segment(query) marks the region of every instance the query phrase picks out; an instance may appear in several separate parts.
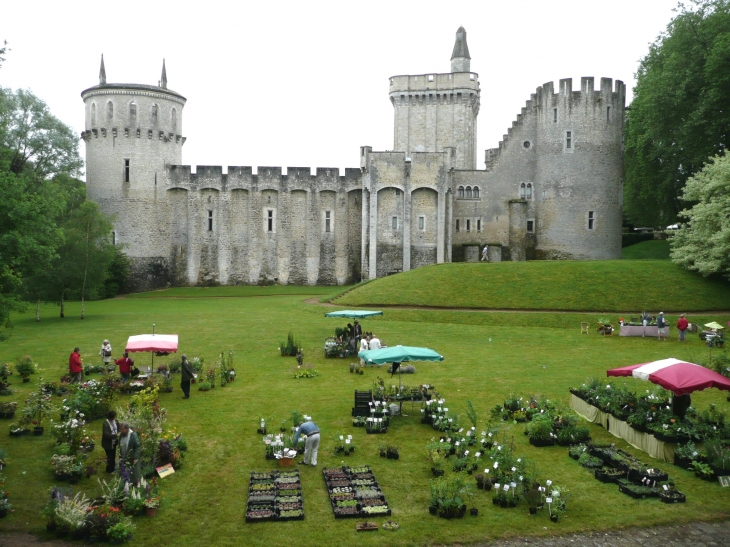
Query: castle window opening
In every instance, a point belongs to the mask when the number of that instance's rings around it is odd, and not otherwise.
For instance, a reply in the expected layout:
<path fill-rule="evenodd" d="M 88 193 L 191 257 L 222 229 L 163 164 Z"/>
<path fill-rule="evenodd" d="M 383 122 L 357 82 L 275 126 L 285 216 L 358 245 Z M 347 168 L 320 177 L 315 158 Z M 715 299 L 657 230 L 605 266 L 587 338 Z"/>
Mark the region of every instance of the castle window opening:
<path fill-rule="evenodd" d="M 398 218 L 397 216 L 393 216 L 392 219 L 392 228 L 393 230 L 397 230 L 398 228 Z"/>
<path fill-rule="evenodd" d="M 107 104 L 107 118 L 108 120 L 112 120 L 114 115 L 114 106 L 113 104 L 110 100 Z"/>
<path fill-rule="evenodd" d="M 273 232 L 273 210 L 269 209 L 268 211 L 267 209 L 267 231 L 269 232 Z"/>
<path fill-rule="evenodd" d="M 158 106 L 157 104 L 153 104 L 151 110 L 151 118 L 153 123 L 157 123 L 158 119 Z"/>
<path fill-rule="evenodd" d="M 115 231 L 112 231 L 111 234 L 111 241 L 112 245 L 116 245 L 116 235 Z"/>
<path fill-rule="evenodd" d="M 213 212 L 212 210 L 208 210 L 208 231 L 211 232 L 213 231 Z"/>
<path fill-rule="evenodd" d="M 137 106 L 135 102 L 131 102 L 129 106 L 129 112 L 130 120 L 133 121 L 136 119 L 137 113 Z"/>
<path fill-rule="evenodd" d="M 395 190 L 395 194 L 396 196 L 400 196 L 401 193 L 400 189 L 396 188 Z"/>
<path fill-rule="evenodd" d="M 473 80 L 471 81 L 475 80 L 475 74 L 471 73 L 470 76 L 470 80 Z"/>
<path fill-rule="evenodd" d="M 531 199 L 532 197 L 532 184 L 530 183 L 529 182 L 526 186 L 526 191 L 525 198 L 527 199 Z"/>
<path fill-rule="evenodd" d="M 325 211 L 325 232 L 329 233 L 330 231 L 331 233 L 331 211 Z"/>
<path fill-rule="evenodd" d="M 572 131 L 566 131 L 566 136 L 565 145 L 566 149 L 571 149 L 572 147 Z"/>
<path fill-rule="evenodd" d="M 418 229 L 422 231 L 426 230 L 425 229 L 425 217 L 423 216 L 419 216 L 418 219 Z"/>
<path fill-rule="evenodd" d="M 434 75 L 428 75 L 428 81 L 434 81 Z"/>
<path fill-rule="evenodd" d="M 523 146 L 525 149 L 529 149 L 531 145 L 530 141 L 525 141 L 523 142 Z"/>
<path fill-rule="evenodd" d="M 460 220 L 458 219 L 456 219 L 455 224 L 455 231 L 458 232 L 460 231 Z"/>
<path fill-rule="evenodd" d="M 481 219 L 477 219 L 477 231 L 480 232 L 481 230 Z"/>
<path fill-rule="evenodd" d="M 463 199 L 464 197 L 464 188 L 463 186 L 459 186 L 457 192 L 457 196 L 459 199 Z"/>
<path fill-rule="evenodd" d="M 470 219 L 466 219 L 466 230 L 467 232 L 471 231 L 471 226 Z"/>
<path fill-rule="evenodd" d="M 607 106 L 607 120 L 605 121 L 609 122 L 611 121 L 610 119 L 610 115 L 611 107 L 609 106 Z"/>
<path fill-rule="evenodd" d="M 588 214 L 588 228 L 589 230 L 593 230 L 595 226 L 595 222 L 594 211 L 589 211 Z"/>
<path fill-rule="evenodd" d="M 177 112 L 175 108 L 173 108 L 171 114 L 171 118 L 173 131 L 177 130 Z"/>
<path fill-rule="evenodd" d="M 466 192 L 465 196 L 467 199 L 471 199 L 472 197 L 472 190 L 471 186 L 467 186 L 466 188 Z"/>
<path fill-rule="evenodd" d="M 124 159 L 123 180 L 123 182 L 128 183 L 130 182 L 130 159 Z"/>
<path fill-rule="evenodd" d="M 472 191 L 473 191 L 473 198 L 475 199 L 479 199 L 480 196 L 480 192 L 479 187 L 475 186 Z"/>
<path fill-rule="evenodd" d="M 556 108 L 557 109 L 553 109 L 553 122 L 556 123 L 557 123 L 558 119 L 558 109 Z"/>
<path fill-rule="evenodd" d="M 527 233 L 534 233 L 534 220 L 527 220 L 526 229 Z"/>
<path fill-rule="evenodd" d="M 95 103 L 92 103 L 91 112 L 91 125 L 94 126 L 96 125 L 96 107 Z"/>
<path fill-rule="evenodd" d="M 526 195 L 526 187 L 525 183 L 523 183 L 520 185 L 519 192 L 519 197 L 522 199 L 524 199 Z"/>

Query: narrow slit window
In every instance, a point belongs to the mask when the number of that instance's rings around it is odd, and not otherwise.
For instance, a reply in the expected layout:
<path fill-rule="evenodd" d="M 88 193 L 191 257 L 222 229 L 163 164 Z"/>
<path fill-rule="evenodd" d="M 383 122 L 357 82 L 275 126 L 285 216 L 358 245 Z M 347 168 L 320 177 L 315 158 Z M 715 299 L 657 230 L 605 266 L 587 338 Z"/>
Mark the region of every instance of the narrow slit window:
<path fill-rule="evenodd" d="M 526 195 L 526 186 L 523 182 L 520 186 L 519 191 L 519 196 L 521 199 L 525 199 Z"/>
<path fill-rule="evenodd" d="M 273 232 L 273 210 L 267 210 L 267 231 L 269 232 Z"/>
<path fill-rule="evenodd" d="M 455 224 L 455 231 L 458 232 L 460 231 L 460 220 L 458 219 L 456 219 Z"/>
<path fill-rule="evenodd" d="M 114 107 L 113 102 L 109 101 L 107 104 L 107 118 L 108 120 L 112 120 L 114 115 Z"/>
<path fill-rule="evenodd" d="M 594 211 L 589 211 L 588 214 L 588 228 L 589 230 L 593 230 L 595 225 L 595 222 Z"/>
<path fill-rule="evenodd" d="M 423 216 L 419 216 L 418 219 L 418 226 L 419 230 L 423 231 L 425 228 L 425 217 Z"/>
<path fill-rule="evenodd" d="M 565 142 L 566 149 L 571 149 L 572 147 L 572 131 L 566 131 L 566 144 Z"/>
<path fill-rule="evenodd" d="M 558 119 L 557 121 L 558 113 L 558 109 L 556 108 L 557 109 L 553 109 L 553 122 L 556 123 L 557 123 Z"/>
<path fill-rule="evenodd" d="M 529 182 L 526 186 L 526 191 L 525 198 L 527 199 L 531 199 L 532 197 L 532 184 L 530 183 Z"/>
<path fill-rule="evenodd" d="M 471 229 L 471 226 L 470 219 L 466 219 L 466 230 L 468 233 Z"/>
<path fill-rule="evenodd" d="M 479 187 L 476 187 L 476 185 L 473 189 L 473 197 L 474 199 L 478 199 L 480 196 L 480 192 Z"/>
<path fill-rule="evenodd" d="M 91 124 L 92 126 L 96 126 L 96 103 L 92 104 L 91 113 Z"/>
<path fill-rule="evenodd" d="M 466 197 L 467 199 L 471 199 L 472 197 L 472 188 L 469 186 L 467 186 L 466 189 Z"/>
<path fill-rule="evenodd" d="M 529 233 L 533 233 L 534 231 L 534 220 L 528 220 L 527 222 L 526 231 Z"/>
<path fill-rule="evenodd" d="M 609 106 L 607 106 L 607 120 L 605 121 L 609 122 L 611 121 L 610 119 L 610 115 L 611 107 Z"/>
<path fill-rule="evenodd" d="M 395 194 L 396 196 L 400 196 L 401 193 L 400 189 L 396 188 L 395 190 Z"/>
<path fill-rule="evenodd" d="M 157 123 L 158 119 L 158 107 L 157 103 L 152 105 L 151 114 L 151 118 L 153 123 Z"/>
<path fill-rule="evenodd" d="M 331 211 L 326 211 L 325 214 L 325 232 L 331 232 Z"/>
<path fill-rule="evenodd" d="M 116 233 L 117 232 L 113 231 L 111 233 L 111 241 L 112 245 L 116 245 Z"/>
<path fill-rule="evenodd" d="M 464 188 L 463 186 L 459 186 L 457 192 L 457 197 L 461 199 L 464 198 Z"/>
<path fill-rule="evenodd" d="M 137 112 L 137 107 L 136 103 L 132 102 L 129 106 L 129 113 L 130 121 L 134 122 L 136 120 Z"/>
<path fill-rule="evenodd" d="M 393 216 L 392 219 L 392 228 L 393 230 L 397 230 L 398 228 L 398 218 L 397 216 Z"/>
<path fill-rule="evenodd" d="M 208 210 L 208 231 L 211 232 L 213 231 L 213 212 L 212 210 Z"/>
<path fill-rule="evenodd" d="M 123 180 L 123 182 L 128 183 L 130 182 L 130 160 L 128 159 L 124 159 Z"/>
<path fill-rule="evenodd" d="M 478 232 L 481 231 L 481 220 L 479 219 L 477 219 L 477 230 Z"/>

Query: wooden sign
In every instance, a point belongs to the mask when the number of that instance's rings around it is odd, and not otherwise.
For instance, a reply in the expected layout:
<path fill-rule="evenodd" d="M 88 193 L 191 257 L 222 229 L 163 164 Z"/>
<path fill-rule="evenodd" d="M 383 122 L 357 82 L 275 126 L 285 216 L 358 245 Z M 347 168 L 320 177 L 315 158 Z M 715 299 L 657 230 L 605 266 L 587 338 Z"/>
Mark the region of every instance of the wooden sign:
<path fill-rule="evenodd" d="M 171 463 L 166 464 L 166 465 L 156 468 L 156 470 L 160 478 L 163 478 L 167 476 L 175 473 L 175 471 Z"/>
<path fill-rule="evenodd" d="M 717 476 L 718 480 L 722 487 L 726 487 L 730 486 L 730 476 Z"/>

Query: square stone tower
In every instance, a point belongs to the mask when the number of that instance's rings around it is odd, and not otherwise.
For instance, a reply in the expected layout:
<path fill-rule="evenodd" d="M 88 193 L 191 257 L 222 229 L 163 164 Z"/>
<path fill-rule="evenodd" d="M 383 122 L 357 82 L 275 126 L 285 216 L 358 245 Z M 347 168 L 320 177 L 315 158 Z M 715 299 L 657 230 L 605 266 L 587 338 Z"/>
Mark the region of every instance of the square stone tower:
<path fill-rule="evenodd" d="M 451 60 L 451 72 L 440 74 L 404 75 L 391 77 L 389 97 L 394 108 L 394 150 L 405 151 L 407 158 L 414 152 L 442 152 L 447 148 L 454 148 L 456 152 L 456 169 L 476 169 L 476 149 L 477 119 L 480 103 L 480 92 L 478 74 L 470 72 L 470 57 L 466 40 L 466 31 L 461 26 L 456 33 L 456 40 Z"/>

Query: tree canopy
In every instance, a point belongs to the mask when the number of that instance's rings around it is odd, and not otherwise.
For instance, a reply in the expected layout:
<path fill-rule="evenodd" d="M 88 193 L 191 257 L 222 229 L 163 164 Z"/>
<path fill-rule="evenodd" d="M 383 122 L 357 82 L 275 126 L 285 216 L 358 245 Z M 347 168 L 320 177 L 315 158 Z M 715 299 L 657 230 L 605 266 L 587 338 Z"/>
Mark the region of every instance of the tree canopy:
<path fill-rule="evenodd" d="M 687 179 L 700 171 L 707 160 L 727 149 L 730 133 L 730 0 L 691 0 L 690 6 L 680 3 L 676 15 L 665 32 L 650 46 L 649 53 L 640 61 L 633 100 L 627 113 L 625 143 L 626 182 L 625 187 L 625 214 L 630 221 L 650 226 L 665 226 L 676 222 L 679 210 L 685 206 L 680 197 Z"/>
<path fill-rule="evenodd" d="M 696 271 L 706 276 L 719 273 L 730 279 L 730 156 L 725 153 L 711 159 L 701 172 L 689 178 L 683 192 L 682 200 L 695 205 L 680 212 L 680 217 L 688 223 L 681 226 L 671 241 L 671 257 L 673 261 L 690 270 Z"/>

